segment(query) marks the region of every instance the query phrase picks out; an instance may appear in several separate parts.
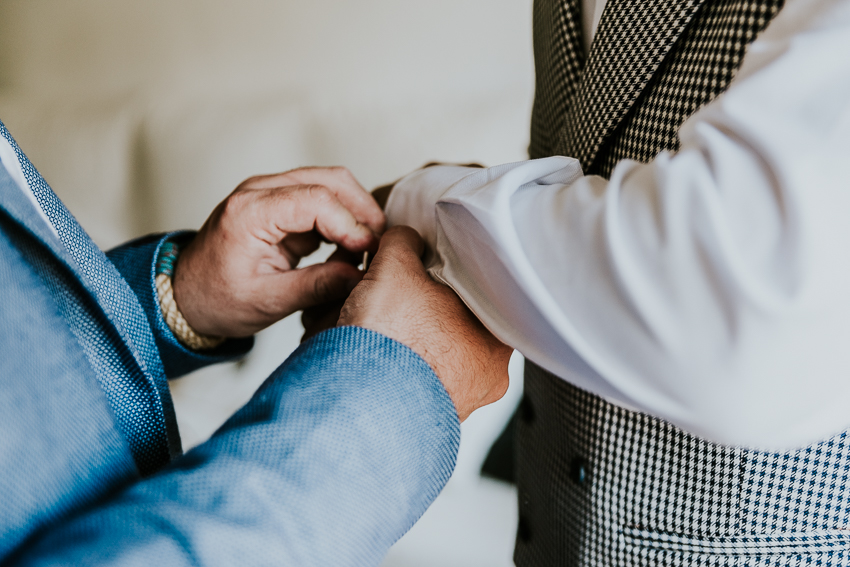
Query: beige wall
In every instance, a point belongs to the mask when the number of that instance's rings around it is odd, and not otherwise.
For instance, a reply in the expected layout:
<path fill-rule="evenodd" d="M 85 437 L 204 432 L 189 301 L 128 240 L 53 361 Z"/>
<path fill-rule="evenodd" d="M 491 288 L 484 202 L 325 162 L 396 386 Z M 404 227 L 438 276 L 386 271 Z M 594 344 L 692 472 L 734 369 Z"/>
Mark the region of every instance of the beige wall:
<path fill-rule="evenodd" d="M 143 89 L 241 91 L 243 85 L 275 90 L 281 88 L 318 92 L 328 89 L 343 90 L 346 96 L 364 97 L 448 93 L 476 88 L 481 92 L 507 88 L 528 81 L 530 2 L 501 0 L 363 0 L 355 1 L 333 0 L 286 1 L 274 0 L 145 0 L 4 0 L 0 5 L 0 74 L 7 84 L 33 92 L 110 96 Z"/>
<path fill-rule="evenodd" d="M 0 115 L 51 182 L 101 244 L 110 245 L 139 232 L 199 226 L 209 209 L 247 175 L 309 164 L 346 164 L 367 185 L 383 183 L 431 159 L 505 161 L 524 158 L 532 83 L 529 0 L 379 0 L 243 1 L 155 0 L 5 0 L 0 3 Z"/>

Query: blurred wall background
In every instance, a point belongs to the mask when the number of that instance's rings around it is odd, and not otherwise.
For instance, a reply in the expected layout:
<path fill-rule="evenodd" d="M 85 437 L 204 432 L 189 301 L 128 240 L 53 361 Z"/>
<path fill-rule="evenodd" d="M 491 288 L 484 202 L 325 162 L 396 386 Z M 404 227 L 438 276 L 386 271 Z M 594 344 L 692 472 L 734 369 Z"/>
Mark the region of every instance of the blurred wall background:
<path fill-rule="evenodd" d="M 53 187 L 103 248 L 147 232 L 199 227 L 211 209 L 247 176 L 307 165 L 347 165 L 367 188 L 388 182 L 431 160 L 493 164 L 525 158 L 533 83 L 530 0 L 243 0 L 236 2 L 221 0 L 3 0 L 0 4 L 0 116 Z M 384 566 L 509 566 L 516 520 L 514 489 L 478 476 L 479 465 L 519 397 L 521 358 L 514 360 L 512 386 L 505 400 L 478 413 L 464 424 L 461 456 L 453 479 L 420 523 L 395 546 Z M 205 370 L 171 384 L 185 446 L 193 446 L 210 435 L 297 345 L 301 329 L 296 315 L 260 334 L 255 351 L 244 362 Z"/>

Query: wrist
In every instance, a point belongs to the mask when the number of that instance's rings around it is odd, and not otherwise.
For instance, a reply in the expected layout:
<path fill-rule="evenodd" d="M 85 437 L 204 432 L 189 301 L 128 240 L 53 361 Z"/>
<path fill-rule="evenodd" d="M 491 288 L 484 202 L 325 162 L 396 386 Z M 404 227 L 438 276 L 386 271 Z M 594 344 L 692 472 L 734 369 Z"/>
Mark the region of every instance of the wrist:
<path fill-rule="evenodd" d="M 161 246 L 156 263 L 155 280 L 158 299 L 161 312 L 168 327 L 180 343 L 194 350 L 207 350 L 217 347 L 225 341 L 225 337 L 206 335 L 198 332 L 189 324 L 177 303 L 174 292 L 174 279 L 176 266 L 180 256 L 180 247 L 176 242 L 168 241 Z"/>

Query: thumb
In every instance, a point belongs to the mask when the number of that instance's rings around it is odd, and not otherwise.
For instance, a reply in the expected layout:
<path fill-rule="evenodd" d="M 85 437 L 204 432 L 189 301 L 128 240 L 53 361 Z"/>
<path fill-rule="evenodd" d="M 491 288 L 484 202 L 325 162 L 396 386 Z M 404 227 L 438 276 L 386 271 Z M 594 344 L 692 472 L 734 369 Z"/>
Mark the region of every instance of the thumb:
<path fill-rule="evenodd" d="M 298 310 L 333 301 L 346 298 L 363 277 L 362 273 L 353 266 L 344 262 L 331 261 L 302 268 L 290 273 L 295 276 L 295 280 L 289 290 L 293 294 L 293 298 Z"/>
<path fill-rule="evenodd" d="M 392 272 L 402 268 L 411 269 L 425 273 L 421 258 L 424 251 L 425 243 L 416 230 L 408 226 L 397 226 L 389 229 L 381 239 L 378 251 L 369 269 L 370 274 L 374 273 L 376 277 L 380 278 L 383 272 Z"/>

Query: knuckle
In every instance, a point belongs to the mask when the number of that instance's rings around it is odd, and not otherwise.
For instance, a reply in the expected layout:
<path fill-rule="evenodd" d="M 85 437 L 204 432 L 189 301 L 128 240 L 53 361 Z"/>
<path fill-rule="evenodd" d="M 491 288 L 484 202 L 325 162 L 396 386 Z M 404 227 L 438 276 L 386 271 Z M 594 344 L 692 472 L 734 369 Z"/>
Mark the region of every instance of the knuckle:
<path fill-rule="evenodd" d="M 366 192 L 352 172 L 346 166 L 334 166 L 328 169 L 332 174 L 343 182 L 343 183 L 351 188 Z"/>
<path fill-rule="evenodd" d="M 251 176 L 238 185 L 237 191 L 251 188 L 255 186 L 261 182 L 264 176 Z"/>
<path fill-rule="evenodd" d="M 391 228 L 388 232 L 392 232 L 406 238 L 412 238 L 419 239 L 420 237 L 418 232 L 413 227 L 401 225 L 403 226 L 396 226 Z"/>
<path fill-rule="evenodd" d="M 237 189 L 226 198 L 223 204 L 223 213 L 227 216 L 232 216 L 237 214 L 249 207 L 255 196 L 253 191 L 244 189 Z"/>
<path fill-rule="evenodd" d="M 338 320 L 339 325 L 343 326 L 350 325 L 355 321 L 355 315 L 356 311 L 352 301 L 347 301 L 343 306 L 340 312 L 340 316 Z"/>
<path fill-rule="evenodd" d="M 333 193 L 326 187 L 322 185 L 309 185 L 307 188 L 307 192 L 311 200 L 313 200 L 320 204 L 328 204 L 332 202 L 334 198 Z"/>

